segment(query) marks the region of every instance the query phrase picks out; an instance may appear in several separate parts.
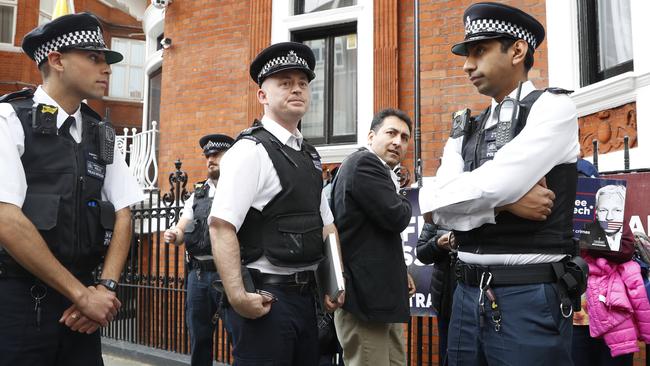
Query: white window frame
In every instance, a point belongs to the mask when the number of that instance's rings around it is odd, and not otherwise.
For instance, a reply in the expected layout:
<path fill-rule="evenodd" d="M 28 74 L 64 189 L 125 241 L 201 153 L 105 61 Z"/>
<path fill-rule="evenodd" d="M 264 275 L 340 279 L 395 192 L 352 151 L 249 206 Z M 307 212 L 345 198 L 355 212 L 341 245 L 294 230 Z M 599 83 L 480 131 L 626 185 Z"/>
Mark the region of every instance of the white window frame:
<path fill-rule="evenodd" d="M 145 84 L 144 80 L 148 77 L 146 73 L 146 64 L 147 58 L 146 53 L 146 48 L 147 46 L 146 41 L 136 39 L 117 37 L 112 37 L 111 42 L 111 49 L 114 49 L 113 44 L 114 40 L 119 40 L 121 42 L 125 42 L 129 44 L 129 51 L 130 49 L 131 43 L 138 42 L 142 43 L 144 58 L 141 65 L 133 66 L 129 63 L 130 64 L 125 64 L 127 72 L 126 71 L 127 79 L 124 86 L 128 89 L 130 73 L 131 67 L 139 67 L 142 71 L 143 80 L 142 87 L 141 96 L 138 98 L 127 96 L 118 96 L 112 95 L 112 86 L 109 80 L 109 95 L 104 99 L 114 100 L 118 100 L 133 101 L 142 102 L 145 95 L 145 89 L 144 91 Z M 130 61 L 130 55 L 128 55 L 128 60 Z M 126 60 L 127 55 L 124 55 Z M 111 79 L 113 76 L 111 74 Z"/>
<path fill-rule="evenodd" d="M 0 51 L 5 51 L 16 52 L 16 49 L 20 50 L 20 48 L 14 46 L 15 39 L 16 35 L 17 15 L 17 0 L 0 0 L 0 5 L 8 7 L 12 7 L 14 9 L 13 14 L 13 25 L 12 29 L 11 42 L 7 43 L 3 42 L 0 42 Z"/>
<path fill-rule="evenodd" d="M 143 28 L 146 38 L 145 73 L 143 104 L 142 131 L 146 131 L 151 121 L 148 121 L 149 109 L 149 86 L 151 74 L 163 66 L 163 49 L 157 49 L 157 40 L 160 35 L 164 33 L 164 28 L 165 10 L 149 6 L 145 11 L 142 22 Z M 161 121 L 155 121 L 159 123 Z"/>
<path fill-rule="evenodd" d="M 650 2 L 643 0 L 631 0 L 632 45 L 633 49 L 634 70 L 600 81 L 584 87 L 580 87 L 578 31 L 578 10 L 576 1 L 556 0 L 546 0 L 546 6 L 548 62 L 549 86 L 560 87 L 575 91 L 571 96 L 576 104 L 578 117 L 589 115 L 599 111 L 612 108 L 636 101 L 637 121 L 637 147 L 630 150 L 630 169 L 650 168 L 650 124 L 643 122 L 650 119 L 650 49 L 646 44 L 647 33 L 645 29 L 647 21 L 645 17 L 650 11 Z M 623 150 L 599 155 L 599 171 L 620 170 L 624 169 Z"/>
<path fill-rule="evenodd" d="M 41 16 L 48 18 L 50 22 L 52 19 L 52 14 L 50 13 L 48 13 L 42 9 L 40 5 L 40 0 L 39 2 L 39 25 L 43 24 L 45 23 L 40 23 Z M 53 3 L 53 8 L 52 12 L 53 12 L 56 6 L 56 0 L 47 0 L 50 1 Z"/>
<path fill-rule="evenodd" d="M 324 163 L 340 163 L 348 155 L 355 151 L 360 146 L 366 145 L 367 135 L 373 115 L 374 83 L 373 74 L 374 70 L 373 49 L 374 28 L 373 21 L 373 0 L 358 0 L 358 5 L 298 15 L 294 15 L 294 1 L 276 0 L 272 2 L 272 20 L 271 43 L 289 41 L 293 31 L 325 26 L 357 22 L 357 65 L 364 65 L 357 68 L 357 85 L 363 86 L 363 90 L 371 92 L 357 93 L 357 142 L 352 144 L 319 146 L 317 149 Z"/>

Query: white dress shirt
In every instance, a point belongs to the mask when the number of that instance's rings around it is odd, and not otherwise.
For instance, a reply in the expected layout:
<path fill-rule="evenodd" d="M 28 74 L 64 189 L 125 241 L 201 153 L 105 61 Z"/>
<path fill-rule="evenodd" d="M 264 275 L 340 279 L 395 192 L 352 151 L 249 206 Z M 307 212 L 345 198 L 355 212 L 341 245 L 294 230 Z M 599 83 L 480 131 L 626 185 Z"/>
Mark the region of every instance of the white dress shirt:
<path fill-rule="evenodd" d="M 182 211 L 181 218 L 186 219 L 190 221 L 194 219 L 193 207 L 194 199 L 194 193 L 192 193 L 189 198 L 185 202 L 184 207 Z M 208 197 L 213 198 L 215 194 L 216 189 L 215 184 L 212 179 L 207 179 L 208 189 Z"/>
<path fill-rule="evenodd" d="M 393 183 L 398 194 L 401 187 L 400 188 L 399 178 L 395 172 L 394 169 L 390 168 L 386 162 L 373 150 L 372 146 L 368 145 L 368 150 L 376 155 L 383 164 L 388 168 L 390 172 L 390 176 Z"/>
<path fill-rule="evenodd" d="M 449 139 L 444 147 L 442 161 L 435 180 L 420 190 L 419 203 L 422 212 L 433 212 L 433 220 L 438 224 L 451 229 L 466 231 L 488 224 L 495 224 L 495 208 L 515 202 L 523 196 L 546 174 L 556 165 L 576 162 L 579 153 L 578 130 L 576 107 L 568 96 L 552 94 L 547 92 L 541 95 L 531 108 L 524 128 L 514 139 L 497 151 L 493 160 L 470 172 L 464 172 L 464 162 L 462 156 L 462 147 L 463 137 Z M 499 258 L 496 263 L 505 264 L 522 264 L 532 258 L 508 259 Z M 536 88 L 531 81 L 527 81 L 522 85 L 521 100 Z M 486 127 L 494 125 L 497 121 L 493 112 L 498 103 L 493 99 Z M 487 259 L 486 255 L 471 255 Z M 516 94 L 516 90 L 509 94 L 513 98 Z M 510 255 L 488 255 L 493 256 L 514 256 Z M 469 263 L 477 263 L 475 259 Z"/>
<path fill-rule="evenodd" d="M 215 196 L 219 198 L 213 201 L 209 220 L 216 217 L 232 224 L 238 232 L 248 212 L 251 207 L 260 211 L 282 190 L 279 177 L 268 154 L 262 144 L 258 144 L 248 139 L 240 139 L 224 155 L 220 163 L 220 178 L 217 184 Z M 265 128 L 282 143 L 296 150 L 300 150 L 303 138 L 297 129 L 293 134 L 265 115 L 261 121 Z M 304 270 L 316 269 L 316 265 L 302 268 L 288 268 L 275 266 L 270 263 L 266 257 L 262 257 L 246 266 L 257 269 L 264 273 L 289 274 Z M 320 211 L 323 225 L 330 225 L 334 220 L 325 196 L 321 195 Z"/>
<path fill-rule="evenodd" d="M 0 164 L 0 170 L 7 173 L 0 182 L 0 201 L 22 207 L 26 196 L 27 184 L 24 170 L 21 159 L 25 149 L 24 143 L 25 139 L 23 128 L 12 106 L 7 103 L 0 103 Z M 116 211 L 136 203 L 144 199 L 144 195 L 135 178 L 129 171 L 122 153 L 115 146 L 113 163 L 106 166 L 106 172 L 102 192 L 102 199 L 109 201 L 114 205 Z M 70 116 L 39 86 L 34 94 L 34 102 L 58 107 L 57 122 L 57 128 L 60 128 L 64 121 Z M 70 134 L 77 143 L 81 142 L 82 130 L 82 115 L 79 107 L 71 116 L 75 118 L 75 122 L 70 126 Z"/>

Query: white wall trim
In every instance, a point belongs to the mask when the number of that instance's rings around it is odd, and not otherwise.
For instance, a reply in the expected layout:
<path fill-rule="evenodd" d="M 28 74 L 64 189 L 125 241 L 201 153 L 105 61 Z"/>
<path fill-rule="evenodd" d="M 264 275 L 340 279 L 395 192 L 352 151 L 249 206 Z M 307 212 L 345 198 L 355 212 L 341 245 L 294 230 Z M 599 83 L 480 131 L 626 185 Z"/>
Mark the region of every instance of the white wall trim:
<path fill-rule="evenodd" d="M 155 52 L 151 55 L 147 59 L 145 62 L 145 75 L 149 76 L 152 72 L 156 70 L 162 65 L 163 59 L 163 50 L 161 49 Z"/>
<path fill-rule="evenodd" d="M 149 77 L 151 73 L 161 67 L 163 59 L 163 49 L 157 50 L 157 39 L 164 31 L 164 25 L 165 13 L 164 9 L 159 9 L 149 5 L 145 11 L 142 22 L 144 31 L 146 38 L 146 51 L 144 72 L 145 76 L 144 81 L 142 126 L 141 131 L 146 131 L 148 127 L 148 123 L 147 119 L 149 114 Z"/>
<path fill-rule="evenodd" d="M 579 117 L 595 113 L 602 110 L 612 108 L 636 101 L 637 89 L 650 85 L 650 73 L 639 75 L 633 72 L 628 72 L 579 89 L 571 95 L 577 107 Z"/>
<path fill-rule="evenodd" d="M 108 96 L 104 96 L 103 95 L 102 100 L 106 101 L 121 102 L 125 103 L 142 104 L 144 100 L 139 99 L 135 99 L 123 98 Z"/>
<path fill-rule="evenodd" d="M 273 27 L 273 29 L 278 31 L 278 34 L 272 33 L 272 42 L 275 43 L 273 38 L 278 37 L 282 37 L 283 33 L 287 31 L 284 40 L 289 39 L 291 31 L 304 29 L 312 27 L 316 24 L 319 26 L 326 26 L 355 21 L 361 16 L 365 6 L 357 5 L 348 7 L 334 9 L 323 11 L 292 16 L 289 12 L 285 18 L 281 20 L 285 25 L 285 27 Z M 274 4 L 279 2 L 274 1 Z"/>
<path fill-rule="evenodd" d="M 274 0 L 272 4 L 272 21 L 271 42 L 276 43 L 290 40 L 291 32 L 313 27 L 327 26 L 357 21 L 357 40 L 358 47 L 357 58 L 357 81 L 358 85 L 357 106 L 357 142 L 352 144 L 324 146 L 317 147 L 324 163 L 340 163 L 348 155 L 366 143 L 367 135 L 373 114 L 374 66 L 374 25 L 373 0 L 358 0 L 358 5 L 312 13 L 297 15 L 293 15 L 293 2 L 285 0 Z"/>
<path fill-rule="evenodd" d="M 570 90 L 577 90 L 579 87 L 579 49 L 578 38 L 577 5 L 577 1 L 555 0 L 546 0 L 547 25 L 546 30 L 547 35 L 546 39 L 548 52 L 549 86 L 564 88 Z"/>
<path fill-rule="evenodd" d="M 10 44 L 4 43 L 0 43 L 0 52 L 4 52 L 21 53 L 23 52 L 21 48 Z"/>
<path fill-rule="evenodd" d="M 352 145 L 346 144 L 348 145 L 337 145 L 323 146 L 317 147 L 317 150 L 321 156 L 322 163 L 339 163 L 343 161 L 346 157 L 358 149 L 361 146 L 356 144 Z"/>

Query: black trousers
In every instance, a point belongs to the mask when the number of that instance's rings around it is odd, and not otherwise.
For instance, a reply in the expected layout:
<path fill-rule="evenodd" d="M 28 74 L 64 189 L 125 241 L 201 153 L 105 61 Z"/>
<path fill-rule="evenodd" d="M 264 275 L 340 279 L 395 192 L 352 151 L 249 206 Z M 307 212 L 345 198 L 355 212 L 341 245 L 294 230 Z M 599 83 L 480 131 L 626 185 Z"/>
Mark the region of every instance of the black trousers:
<path fill-rule="evenodd" d="M 64 310 L 71 305 L 70 301 L 54 290 L 32 278 L 0 278 L 0 356 L 0 366 L 78 366 L 102 366 L 100 330 L 90 335 L 75 332 L 59 322 Z M 35 302 L 32 292 L 38 295 L 46 291 L 45 297 L 40 301 L 41 313 L 40 326 L 36 320 Z M 90 277 L 82 282 L 90 284 Z"/>
<path fill-rule="evenodd" d="M 234 366 L 317 366 L 319 361 L 318 334 L 314 297 L 311 289 L 300 290 L 297 286 L 271 285 L 265 285 L 260 288 L 273 293 L 279 300 L 272 304 L 270 312 L 263 317 L 253 320 L 242 317 L 229 306 L 226 310 L 226 317 L 228 325 L 232 331 Z"/>

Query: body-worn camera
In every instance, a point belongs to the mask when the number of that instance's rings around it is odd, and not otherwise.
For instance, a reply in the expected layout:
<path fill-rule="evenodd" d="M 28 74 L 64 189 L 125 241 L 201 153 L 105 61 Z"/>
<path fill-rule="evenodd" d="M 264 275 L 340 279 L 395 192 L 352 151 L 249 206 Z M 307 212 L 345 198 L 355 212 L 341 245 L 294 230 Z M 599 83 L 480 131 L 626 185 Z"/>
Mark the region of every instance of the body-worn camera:
<path fill-rule="evenodd" d="M 56 106 L 52 106 L 44 104 L 34 104 L 32 107 L 32 128 L 33 132 L 45 135 L 57 135 L 58 132 L 57 127 L 57 121 L 58 109 Z"/>
<path fill-rule="evenodd" d="M 469 132 L 471 128 L 471 111 L 468 107 L 452 114 L 452 127 L 450 135 L 451 138 L 457 138 L 463 136 Z"/>

